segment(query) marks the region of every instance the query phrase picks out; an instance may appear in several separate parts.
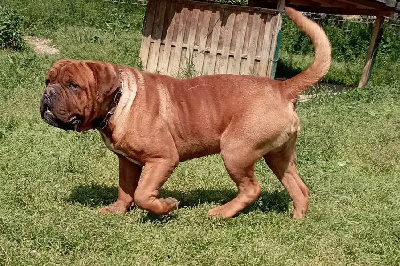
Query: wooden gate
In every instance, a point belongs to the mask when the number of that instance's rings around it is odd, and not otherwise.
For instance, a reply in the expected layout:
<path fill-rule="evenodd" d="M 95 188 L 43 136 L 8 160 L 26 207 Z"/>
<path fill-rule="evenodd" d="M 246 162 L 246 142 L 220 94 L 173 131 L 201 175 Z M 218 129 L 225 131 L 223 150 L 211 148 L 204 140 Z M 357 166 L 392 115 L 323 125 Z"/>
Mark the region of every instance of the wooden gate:
<path fill-rule="evenodd" d="M 278 11 L 258 8 L 181 0 L 176 1 L 168 0 L 149 0 L 146 13 L 140 55 L 143 69 L 150 72 L 179 76 L 186 71 L 190 70 L 191 74 L 200 75 L 223 73 L 253 75 L 270 77 L 272 72 L 277 36 L 280 26 Z"/>

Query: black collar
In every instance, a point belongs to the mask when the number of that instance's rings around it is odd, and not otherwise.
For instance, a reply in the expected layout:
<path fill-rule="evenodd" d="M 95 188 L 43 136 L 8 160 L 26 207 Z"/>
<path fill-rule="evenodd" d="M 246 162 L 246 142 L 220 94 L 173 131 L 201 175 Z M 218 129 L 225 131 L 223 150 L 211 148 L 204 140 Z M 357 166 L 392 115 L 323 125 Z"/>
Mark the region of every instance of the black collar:
<path fill-rule="evenodd" d="M 100 123 L 96 128 L 100 130 L 104 130 L 108 125 L 109 121 L 111 117 L 114 113 L 119 102 L 122 94 L 122 92 L 121 88 L 118 88 L 115 93 L 113 102 L 110 104 L 109 109 L 109 110 L 103 119 Z"/>

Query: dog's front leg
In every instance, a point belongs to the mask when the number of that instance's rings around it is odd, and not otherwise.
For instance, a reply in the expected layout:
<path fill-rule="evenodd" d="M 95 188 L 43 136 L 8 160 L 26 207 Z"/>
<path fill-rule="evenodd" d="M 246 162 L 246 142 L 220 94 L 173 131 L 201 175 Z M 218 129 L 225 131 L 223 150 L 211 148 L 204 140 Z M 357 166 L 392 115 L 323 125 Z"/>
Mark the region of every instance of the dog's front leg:
<path fill-rule="evenodd" d="M 118 197 L 116 202 L 109 206 L 98 210 L 102 213 L 124 213 L 132 206 L 134 194 L 137 187 L 142 170 L 142 166 L 136 164 L 130 161 L 123 156 L 118 155 L 119 161 L 119 178 Z"/>
<path fill-rule="evenodd" d="M 146 162 L 143 174 L 134 195 L 134 201 L 136 205 L 140 208 L 151 212 L 155 214 L 162 215 L 168 214 L 171 211 L 177 209 L 179 203 L 176 199 L 172 198 L 157 198 L 160 188 L 170 176 L 177 165 L 178 164 L 178 160 L 159 158 Z"/>

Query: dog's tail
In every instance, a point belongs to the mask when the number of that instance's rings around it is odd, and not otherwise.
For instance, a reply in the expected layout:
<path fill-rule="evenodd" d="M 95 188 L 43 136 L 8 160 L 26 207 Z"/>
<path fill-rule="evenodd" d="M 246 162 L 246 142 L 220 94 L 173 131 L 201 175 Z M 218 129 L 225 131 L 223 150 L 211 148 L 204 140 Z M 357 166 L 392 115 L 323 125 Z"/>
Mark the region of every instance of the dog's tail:
<path fill-rule="evenodd" d="M 285 7 L 285 11 L 289 17 L 311 40 L 315 48 L 315 57 L 313 63 L 304 71 L 288 80 L 284 81 L 284 84 L 282 88 L 284 88 L 283 95 L 289 100 L 293 101 L 297 99 L 298 95 L 320 80 L 329 70 L 331 59 L 331 48 L 330 43 L 323 29 L 317 24 L 304 16 L 301 12 L 289 7 Z"/>

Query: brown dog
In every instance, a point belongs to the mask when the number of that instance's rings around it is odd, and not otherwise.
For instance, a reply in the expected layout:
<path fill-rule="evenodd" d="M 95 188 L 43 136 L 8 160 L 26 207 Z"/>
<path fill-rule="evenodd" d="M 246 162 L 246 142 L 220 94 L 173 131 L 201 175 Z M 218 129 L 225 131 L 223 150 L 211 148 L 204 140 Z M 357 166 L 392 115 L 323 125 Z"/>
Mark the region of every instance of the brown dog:
<path fill-rule="evenodd" d="M 67 130 L 85 131 L 98 128 L 107 146 L 119 156 L 119 182 L 118 199 L 114 204 L 100 210 L 104 212 L 126 212 L 132 204 L 156 214 L 166 214 L 177 208 L 178 200 L 171 198 L 157 198 L 159 189 L 171 174 L 180 161 L 220 152 L 229 175 L 239 188 L 237 197 L 225 204 L 209 211 L 209 216 L 232 217 L 259 197 L 261 190 L 254 173 L 254 163 L 262 157 L 288 191 L 294 203 L 293 218 L 302 218 L 306 213 L 309 201 L 309 190 L 298 175 L 295 164 L 295 143 L 299 128 L 299 120 L 294 107 L 297 96 L 324 76 L 329 69 L 331 48 L 326 35 L 319 26 L 293 9 L 286 8 L 287 14 L 311 39 L 315 47 L 315 60 L 307 70 L 286 81 L 277 81 L 260 77 L 229 75 L 212 75 L 181 80 L 166 76 L 142 72 L 130 67 L 120 67 L 110 63 L 87 61 L 62 60 L 54 64 L 46 78 L 46 89 L 41 101 L 41 115 L 49 124 Z"/>

